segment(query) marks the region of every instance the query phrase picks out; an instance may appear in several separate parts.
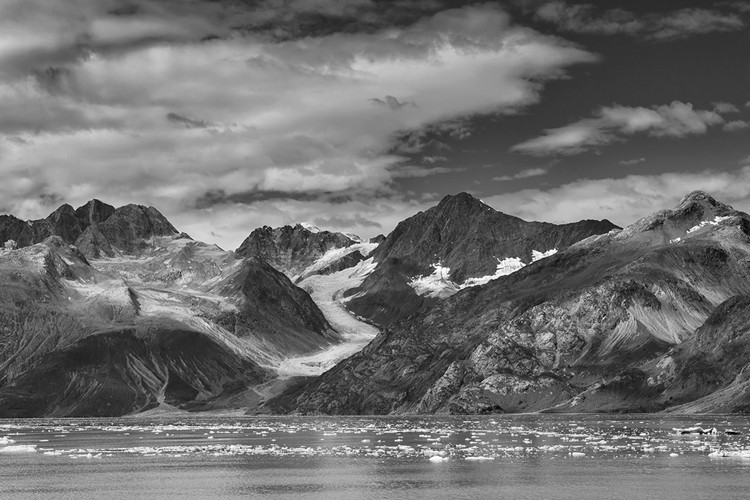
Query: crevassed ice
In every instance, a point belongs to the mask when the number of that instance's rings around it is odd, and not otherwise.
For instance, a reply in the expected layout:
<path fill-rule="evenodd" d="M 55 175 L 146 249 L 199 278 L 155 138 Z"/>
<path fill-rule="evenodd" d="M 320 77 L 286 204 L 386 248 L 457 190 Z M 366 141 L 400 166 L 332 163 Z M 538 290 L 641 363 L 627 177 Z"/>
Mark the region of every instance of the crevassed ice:
<path fill-rule="evenodd" d="M 298 275 L 293 277 L 293 281 L 300 277 L 303 279 L 322 269 L 326 268 L 338 260 L 351 253 L 358 251 L 365 257 L 368 257 L 373 250 L 379 245 L 375 243 L 357 243 L 351 246 L 340 248 L 334 248 L 328 251 L 307 268 Z"/>

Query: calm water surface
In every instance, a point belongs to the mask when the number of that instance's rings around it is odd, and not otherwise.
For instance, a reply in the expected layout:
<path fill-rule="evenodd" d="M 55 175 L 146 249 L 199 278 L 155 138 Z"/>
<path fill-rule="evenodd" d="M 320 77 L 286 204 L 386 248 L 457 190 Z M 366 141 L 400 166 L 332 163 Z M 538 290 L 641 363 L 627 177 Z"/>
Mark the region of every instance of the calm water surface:
<path fill-rule="evenodd" d="M 356 417 L 346 418 L 290 417 L 272 418 L 215 417 L 139 419 L 0 420 L 0 498 L 78 499 L 83 498 L 153 498 L 392 499 L 557 498 L 566 499 L 641 498 L 676 499 L 717 497 L 725 499 L 750 497 L 750 418 L 733 416 L 665 416 L 518 415 L 512 416 L 385 418 Z M 697 426 L 716 431 L 710 434 L 684 434 L 677 430 Z"/>

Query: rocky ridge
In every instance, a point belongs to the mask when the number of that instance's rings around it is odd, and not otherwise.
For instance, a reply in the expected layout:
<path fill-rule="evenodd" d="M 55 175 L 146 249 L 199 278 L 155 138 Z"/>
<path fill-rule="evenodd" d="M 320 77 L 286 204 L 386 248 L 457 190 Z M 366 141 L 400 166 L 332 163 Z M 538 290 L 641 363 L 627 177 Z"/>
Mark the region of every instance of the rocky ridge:
<path fill-rule="evenodd" d="M 645 218 L 623 230 L 592 236 L 487 284 L 462 290 L 432 308 L 423 308 L 380 334 L 361 352 L 344 361 L 299 392 L 290 392 L 270 403 L 269 410 L 332 414 L 413 414 L 428 413 L 655 411 L 672 408 L 687 411 L 745 411 L 750 391 L 743 325 L 745 297 L 750 293 L 750 216 L 719 202 L 703 192 L 693 192 L 676 207 Z M 730 344 L 737 355 L 727 355 Z"/>
<path fill-rule="evenodd" d="M 590 220 L 561 225 L 539 222 L 529 222 L 497 211 L 465 192 L 452 196 L 446 196 L 438 205 L 404 220 L 373 251 L 372 256 L 377 264 L 373 272 L 358 289 L 351 291 L 352 298 L 348 306 L 354 313 L 378 324 L 386 326 L 412 313 L 423 306 L 430 306 L 436 299 L 450 296 L 462 288 L 484 283 L 565 248 L 576 242 L 593 235 L 606 233 L 619 228 L 607 220 L 597 221 Z"/>
<path fill-rule="evenodd" d="M 290 277 L 296 279 L 299 274 L 331 250 L 348 247 L 358 242 L 354 237 L 327 231 L 322 231 L 314 227 L 298 224 L 294 226 L 289 225 L 277 228 L 266 226 L 254 230 L 241 244 L 235 252 L 238 257 L 249 257 L 263 260 L 278 270 Z"/>

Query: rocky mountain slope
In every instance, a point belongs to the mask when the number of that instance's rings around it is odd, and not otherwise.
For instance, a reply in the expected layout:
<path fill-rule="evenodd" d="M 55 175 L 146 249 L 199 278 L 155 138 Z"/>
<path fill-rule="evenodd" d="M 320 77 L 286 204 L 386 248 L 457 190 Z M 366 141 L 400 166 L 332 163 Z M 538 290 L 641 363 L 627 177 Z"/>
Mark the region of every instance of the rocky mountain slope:
<path fill-rule="evenodd" d="M 18 238 L 23 248 L 1 251 L 0 272 L 4 284 L 0 298 L 0 416 L 118 415 L 146 410 L 159 406 L 202 409 L 256 405 L 278 377 L 278 371 L 289 356 L 301 356 L 339 342 L 339 337 L 307 293 L 293 284 L 286 276 L 260 260 L 237 258 L 233 253 L 193 240 L 177 231 L 156 209 L 131 205 L 115 209 L 95 200 L 75 211 L 65 205 L 42 222 L 22 223 L 39 230 L 33 238 Z M 48 231 L 60 231 L 38 243 L 32 243 Z M 11 231 L 3 234 L 19 237 Z"/>
<path fill-rule="evenodd" d="M 112 206 L 97 200 L 93 200 L 75 210 L 69 204 L 64 204 L 43 220 L 22 221 L 11 215 L 0 215 L 0 244 L 3 245 L 11 239 L 19 249 L 42 242 L 50 236 L 59 236 L 64 242 L 76 245 L 87 257 L 112 256 L 123 252 L 132 254 L 142 241 L 153 236 L 162 236 L 178 234 L 176 230 L 156 208 L 136 205 L 127 205 L 116 209 Z"/>
<path fill-rule="evenodd" d="M 655 213 L 620 231 L 590 237 L 484 285 L 463 289 L 441 302 L 440 307 L 424 308 L 378 335 L 364 350 L 339 364 L 303 389 L 289 392 L 271 402 L 269 410 L 339 414 L 467 413 L 543 411 L 652 411 L 673 408 L 695 411 L 744 410 L 749 391 L 745 336 L 746 295 L 750 294 L 750 216 L 714 200 L 703 191 L 689 194 L 676 208 Z M 450 252 L 439 255 L 449 264 Z M 470 269 L 457 261 L 455 269 Z"/>
<path fill-rule="evenodd" d="M 576 242 L 593 235 L 606 233 L 618 228 L 607 220 L 597 221 L 590 220 L 561 225 L 539 222 L 529 222 L 497 211 L 466 193 L 461 193 L 454 196 L 447 196 L 436 206 L 402 221 L 373 252 L 372 256 L 377 264 L 374 271 L 353 294 L 348 307 L 358 315 L 382 325 L 388 325 L 412 313 L 425 303 L 450 296 L 464 288 L 485 283 L 566 248 Z"/>
<path fill-rule="evenodd" d="M 235 251 L 236 255 L 240 257 L 250 257 L 263 260 L 276 269 L 296 279 L 299 274 L 331 250 L 348 247 L 359 242 L 352 237 L 339 233 L 323 231 L 313 226 L 298 224 L 297 225 L 274 228 L 267 226 L 254 230 Z"/>

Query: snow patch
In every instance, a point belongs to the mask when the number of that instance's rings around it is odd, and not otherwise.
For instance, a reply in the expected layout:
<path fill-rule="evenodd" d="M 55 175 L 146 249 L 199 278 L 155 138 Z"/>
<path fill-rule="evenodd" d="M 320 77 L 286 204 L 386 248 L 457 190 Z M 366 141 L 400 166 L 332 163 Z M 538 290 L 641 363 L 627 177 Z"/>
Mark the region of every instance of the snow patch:
<path fill-rule="evenodd" d="M 697 225 L 687 230 L 687 234 L 691 234 L 705 227 L 712 226 L 717 226 L 724 221 L 732 218 L 732 216 L 716 216 L 713 220 L 709 221 L 702 221 Z"/>
<path fill-rule="evenodd" d="M 301 226 L 305 229 L 313 233 L 318 233 L 323 231 L 318 227 L 312 224 L 305 222 L 301 222 L 300 225 Z"/>
<path fill-rule="evenodd" d="M 446 298 L 458 292 L 460 288 L 457 284 L 450 280 L 450 268 L 442 266 L 439 262 L 432 265 L 434 270 L 430 275 L 412 278 L 409 284 L 419 296 L 427 296 L 433 298 Z"/>
<path fill-rule="evenodd" d="M 497 268 L 494 274 L 476 278 L 471 278 L 467 280 L 461 285 L 461 289 L 474 286 L 483 285 L 497 278 L 511 274 L 523 268 L 526 264 L 518 257 L 509 257 L 511 258 L 498 259 L 498 263 Z M 532 263 L 553 255 L 559 251 L 555 248 L 543 252 L 532 250 Z"/>
<path fill-rule="evenodd" d="M 304 279 L 331 265 L 338 260 L 358 250 L 364 257 L 368 257 L 373 250 L 378 246 L 374 243 L 358 243 L 347 247 L 331 249 L 309 266 L 297 276 L 293 277 L 291 281 L 295 281 L 299 278 Z"/>
<path fill-rule="evenodd" d="M 443 266 L 439 262 L 432 265 L 434 270 L 432 274 L 412 279 L 409 284 L 418 295 L 441 298 L 445 298 L 452 295 L 465 288 L 483 285 L 497 278 L 511 274 L 523 268 L 526 264 L 518 257 L 511 257 L 503 259 L 499 259 L 495 273 L 485 276 L 470 278 L 459 285 L 450 280 L 450 268 Z M 544 252 L 532 250 L 532 263 L 553 255 L 559 251 L 554 248 Z"/>
<path fill-rule="evenodd" d="M 536 250 L 532 250 L 532 261 L 535 262 L 544 258 L 546 258 L 558 253 L 558 249 L 556 247 L 545 252 L 541 252 Z"/>

